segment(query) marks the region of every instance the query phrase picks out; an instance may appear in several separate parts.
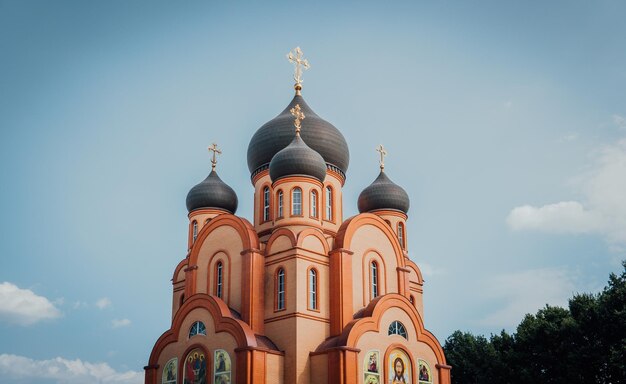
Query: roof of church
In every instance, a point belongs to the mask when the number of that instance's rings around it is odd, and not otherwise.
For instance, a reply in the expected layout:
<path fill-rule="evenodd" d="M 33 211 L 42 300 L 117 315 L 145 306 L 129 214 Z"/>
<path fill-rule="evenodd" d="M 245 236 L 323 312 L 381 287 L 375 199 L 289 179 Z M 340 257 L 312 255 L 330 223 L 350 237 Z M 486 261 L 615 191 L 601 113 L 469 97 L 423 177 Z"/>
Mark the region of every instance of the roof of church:
<path fill-rule="evenodd" d="M 220 179 L 215 170 L 212 170 L 205 180 L 194 186 L 189 192 L 186 199 L 186 205 L 189 212 L 203 208 L 216 208 L 226 210 L 234 214 L 238 205 L 238 199 L 234 190 Z"/>
<path fill-rule="evenodd" d="M 381 170 L 377 178 L 367 187 L 361 192 L 358 198 L 358 208 L 360 213 L 383 209 L 392 209 L 408 213 L 410 205 L 410 201 L 406 192 L 403 188 L 396 184 Z"/>
<path fill-rule="evenodd" d="M 302 122 L 302 138 L 310 148 L 319 153 L 327 164 L 334 166 L 345 174 L 349 164 L 349 151 L 347 143 L 340 131 L 330 123 L 318 116 L 307 104 L 301 95 L 296 94 L 288 106 L 277 116 L 258 129 L 251 139 L 248 147 L 247 156 L 248 167 L 251 173 L 255 173 L 258 169 L 267 166 L 275 155 L 293 140 L 293 116 L 289 111 L 298 104 L 306 117 Z"/>
<path fill-rule="evenodd" d="M 317 152 L 309 147 L 303 140 L 300 135 L 296 135 L 288 146 L 279 151 L 271 160 L 269 170 L 272 181 L 275 181 L 283 177 L 293 175 L 299 175 L 310 176 L 315 178 L 322 182 L 324 181 L 326 174 L 326 164 L 323 157 Z"/>

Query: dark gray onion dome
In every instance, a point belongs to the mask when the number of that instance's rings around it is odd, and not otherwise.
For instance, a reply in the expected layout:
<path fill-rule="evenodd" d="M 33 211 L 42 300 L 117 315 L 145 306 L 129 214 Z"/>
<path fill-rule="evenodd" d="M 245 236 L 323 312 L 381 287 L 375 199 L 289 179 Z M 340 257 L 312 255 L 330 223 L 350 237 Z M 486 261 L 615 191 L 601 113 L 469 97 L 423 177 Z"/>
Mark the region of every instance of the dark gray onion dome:
<path fill-rule="evenodd" d="M 248 147 L 247 156 L 248 167 L 252 174 L 268 165 L 274 155 L 287 146 L 293 138 L 294 128 L 293 124 L 294 118 L 289 111 L 298 103 L 306 118 L 302 122 L 302 138 L 308 146 L 320 154 L 326 163 L 339 169 L 345 176 L 349 163 L 349 151 L 347 143 L 340 131 L 330 123 L 322 119 L 311 109 L 300 95 L 296 95 L 287 107 L 276 117 L 263 125 L 252 137 Z"/>
<path fill-rule="evenodd" d="M 189 192 L 186 199 L 186 205 L 189 212 L 203 208 L 216 208 L 226 210 L 233 214 L 235 213 L 238 205 L 238 199 L 234 190 L 220 179 L 215 170 L 212 170 L 205 180 L 194 186 Z"/>
<path fill-rule="evenodd" d="M 299 135 L 295 135 L 291 143 L 274 155 L 270 162 L 269 168 L 270 178 L 274 182 L 283 177 L 294 175 L 300 175 L 313 177 L 322 182 L 324 181 L 326 174 L 326 163 L 321 155 L 307 145 Z"/>
<path fill-rule="evenodd" d="M 408 213 L 410 202 L 408 195 L 404 189 L 391 181 L 382 170 L 373 183 L 364 189 L 359 196 L 358 201 L 358 208 L 360 213 L 368 212 L 376 210 L 387 209 L 396 210 Z"/>

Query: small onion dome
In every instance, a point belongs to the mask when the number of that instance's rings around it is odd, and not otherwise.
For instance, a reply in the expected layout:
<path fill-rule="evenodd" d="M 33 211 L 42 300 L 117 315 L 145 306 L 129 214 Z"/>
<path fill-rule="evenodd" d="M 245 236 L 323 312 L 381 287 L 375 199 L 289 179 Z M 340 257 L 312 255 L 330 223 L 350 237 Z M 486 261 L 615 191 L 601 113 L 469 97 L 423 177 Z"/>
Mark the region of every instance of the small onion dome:
<path fill-rule="evenodd" d="M 376 210 L 388 209 L 401 211 L 408 214 L 410 203 L 408 195 L 404 189 L 391 181 L 382 170 L 374 182 L 364 189 L 360 194 L 358 198 L 358 208 L 360 213 L 368 212 Z"/>
<path fill-rule="evenodd" d="M 212 170 L 206 179 L 193 187 L 189 192 L 186 199 L 186 205 L 189 212 L 203 208 L 214 208 L 226 210 L 233 214 L 235 213 L 238 205 L 238 199 L 234 190 L 220 179 L 215 170 Z"/>
<path fill-rule="evenodd" d="M 307 104 L 301 95 L 296 94 L 288 106 L 277 116 L 258 129 L 251 139 L 247 152 L 247 161 L 250 172 L 254 175 L 258 171 L 265 168 L 276 154 L 290 143 L 293 137 L 293 117 L 290 112 L 292 108 L 299 104 L 306 117 L 302 122 L 302 137 L 311 148 L 320 154 L 328 165 L 336 168 L 345 175 L 349 162 L 349 151 L 347 143 L 340 131 L 330 123 L 318 116 Z"/>
<path fill-rule="evenodd" d="M 321 155 L 306 144 L 299 134 L 296 134 L 291 143 L 274 155 L 270 161 L 269 170 L 270 177 L 274 182 L 283 177 L 294 175 L 300 175 L 312 177 L 322 182 L 324 181 L 326 174 L 326 163 Z"/>

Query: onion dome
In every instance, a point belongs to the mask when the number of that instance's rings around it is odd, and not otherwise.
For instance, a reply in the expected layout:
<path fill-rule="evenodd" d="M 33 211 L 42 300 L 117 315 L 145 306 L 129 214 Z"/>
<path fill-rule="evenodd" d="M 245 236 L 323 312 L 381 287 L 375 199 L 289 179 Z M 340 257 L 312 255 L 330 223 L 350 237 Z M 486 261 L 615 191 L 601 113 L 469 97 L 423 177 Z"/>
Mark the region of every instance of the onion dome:
<path fill-rule="evenodd" d="M 307 145 L 301 137 L 300 133 L 302 122 L 307 116 L 303 114 L 300 105 L 296 104 L 289 112 L 295 119 L 294 123 L 296 130 L 295 136 L 291 143 L 274 155 L 270 162 L 269 169 L 270 177 L 274 182 L 283 177 L 294 175 L 301 175 L 315 178 L 321 182 L 324 181 L 326 174 L 326 163 L 321 155 Z"/>
<path fill-rule="evenodd" d="M 186 199 L 186 205 L 189 212 L 203 208 L 214 208 L 226 210 L 233 214 L 235 213 L 238 205 L 238 199 L 234 190 L 220 179 L 215 169 L 217 162 L 216 155 L 222 153 L 214 143 L 208 150 L 213 153 L 212 164 L 212 170 L 205 180 L 194 186 L 189 192 Z"/>
<path fill-rule="evenodd" d="M 296 95 L 287 107 L 277 116 L 258 129 L 251 139 L 247 152 L 247 159 L 249 170 L 253 175 L 268 167 L 269 163 L 276 154 L 292 142 L 293 136 L 293 122 L 290 110 L 299 104 L 302 111 L 307 118 L 302 122 L 302 139 L 312 149 L 319 154 L 330 168 L 338 171 L 345 176 L 349 163 L 349 150 L 345 139 L 339 130 L 330 123 L 319 117 L 307 104 L 297 89 Z"/>
<path fill-rule="evenodd" d="M 324 181 L 326 174 L 326 164 L 323 157 L 317 152 L 309 147 L 303 140 L 300 135 L 296 135 L 289 145 L 274 155 L 270 163 L 269 168 L 270 178 L 274 181 L 286 176 L 295 175 L 301 175 L 313 177 L 322 182 Z"/>
<path fill-rule="evenodd" d="M 360 194 L 358 198 L 358 208 L 360 213 L 369 212 L 377 210 L 396 210 L 407 214 L 409 209 L 410 203 L 409 197 L 404 189 L 391 181 L 384 171 L 384 157 L 387 153 L 381 144 L 376 150 L 380 153 L 380 173 L 373 183 L 364 189 Z"/>
<path fill-rule="evenodd" d="M 238 205 L 238 199 L 234 190 L 220 179 L 215 170 L 212 170 L 206 179 L 193 187 L 189 192 L 186 199 L 186 205 L 189 212 L 203 208 L 216 208 L 226 210 L 233 214 L 235 213 Z"/>

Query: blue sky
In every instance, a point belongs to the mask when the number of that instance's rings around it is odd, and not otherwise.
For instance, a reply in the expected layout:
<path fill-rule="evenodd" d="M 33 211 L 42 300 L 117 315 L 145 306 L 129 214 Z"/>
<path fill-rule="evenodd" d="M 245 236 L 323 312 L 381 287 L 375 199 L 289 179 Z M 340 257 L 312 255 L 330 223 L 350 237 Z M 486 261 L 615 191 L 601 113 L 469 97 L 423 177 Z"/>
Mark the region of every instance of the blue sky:
<path fill-rule="evenodd" d="M 256 3 L 81 1 L 0 1 L 0 232 L 0 378 L 19 383 L 139 383 L 153 343 L 170 323 L 172 269 L 185 254 L 187 234 L 185 193 L 208 174 L 210 163 L 206 147 L 215 140 L 223 150 L 217 171 L 239 193 L 239 215 L 251 219 L 252 189 L 246 164 L 246 149 L 253 132 L 287 106 L 292 96 L 292 68 L 284 55 L 299 44 L 312 65 L 304 75 L 304 96 L 312 109 L 341 129 L 351 149 L 351 162 L 344 191 L 345 218 L 356 213 L 356 197 L 378 174 L 376 144 L 387 147 L 386 171 L 412 198 L 408 230 L 410 256 L 425 272 L 425 322 L 441 342 L 456 328 L 486 334 L 514 328 L 524 315 L 548 303 L 564 305 L 574 292 L 598 291 L 626 256 L 626 43 L 625 3 L 621 2 L 460 2 Z"/>

